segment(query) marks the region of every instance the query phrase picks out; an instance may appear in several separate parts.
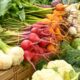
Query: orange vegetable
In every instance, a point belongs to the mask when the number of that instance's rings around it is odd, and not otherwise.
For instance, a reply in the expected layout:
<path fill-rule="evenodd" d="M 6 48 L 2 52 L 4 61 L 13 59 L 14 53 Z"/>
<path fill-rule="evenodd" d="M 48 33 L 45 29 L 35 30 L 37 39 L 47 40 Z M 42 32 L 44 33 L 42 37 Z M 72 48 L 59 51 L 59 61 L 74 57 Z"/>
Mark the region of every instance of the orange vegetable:
<path fill-rule="evenodd" d="M 52 45 L 54 44 L 49 44 L 47 47 L 48 51 L 52 52 L 56 52 L 57 50 L 56 46 Z"/>
<path fill-rule="evenodd" d="M 57 40 L 59 41 L 63 40 L 63 35 L 56 35 Z"/>
<path fill-rule="evenodd" d="M 60 3 L 56 5 L 56 7 L 55 7 L 56 9 L 53 12 L 52 14 L 48 14 L 46 15 L 47 16 L 47 18 L 45 18 L 43 21 L 49 25 L 49 31 L 50 31 L 50 33 L 56 36 L 56 41 L 58 41 L 58 42 L 60 41 L 63 40 L 63 34 L 62 34 L 60 29 L 61 27 L 60 27 L 60 23 L 64 21 L 63 16 L 66 12 L 65 12 L 65 6 L 62 4 Z M 53 46 L 54 48 L 53 49 L 54 49 L 55 47 Z M 51 46 L 52 46 L 52 45 Z M 50 47 L 50 46 L 49 46 Z"/>
<path fill-rule="evenodd" d="M 65 7 L 62 3 L 58 3 L 60 4 L 57 4 L 55 8 L 57 9 L 55 10 L 64 11 Z"/>
<path fill-rule="evenodd" d="M 54 18 L 56 16 L 60 16 L 61 15 L 60 11 L 54 10 L 53 13 L 54 16 L 55 14 Z"/>
<path fill-rule="evenodd" d="M 47 14 L 47 18 L 50 20 L 53 20 L 53 14 Z"/>
<path fill-rule="evenodd" d="M 57 27 L 54 29 L 55 33 L 56 34 L 62 35 L 61 34 L 61 32 L 59 28 Z"/>
<path fill-rule="evenodd" d="M 49 29 L 50 33 L 54 34 L 55 33 L 52 27 Z"/>
<path fill-rule="evenodd" d="M 53 13 L 53 19 L 60 22 L 63 21 L 63 17 L 62 16 L 67 13 L 64 11 L 60 11 L 54 10 Z"/>
<path fill-rule="evenodd" d="M 58 26 L 55 30 L 55 32 L 56 36 L 59 41 L 62 40 L 63 40 L 63 36 Z"/>

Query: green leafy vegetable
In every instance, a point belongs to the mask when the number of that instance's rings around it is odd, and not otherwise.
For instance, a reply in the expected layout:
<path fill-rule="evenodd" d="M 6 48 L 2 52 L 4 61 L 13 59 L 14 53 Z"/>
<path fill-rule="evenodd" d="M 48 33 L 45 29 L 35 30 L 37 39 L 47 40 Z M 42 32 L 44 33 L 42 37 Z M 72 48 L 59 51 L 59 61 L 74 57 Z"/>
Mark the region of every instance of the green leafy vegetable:
<path fill-rule="evenodd" d="M 65 60 L 69 63 L 71 64 L 78 69 L 79 68 L 80 70 L 80 50 L 79 50 L 72 48 L 72 47 L 69 43 L 65 42 L 63 42 L 61 46 L 61 50 L 62 50 L 61 54 L 61 58 Z"/>
<path fill-rule="evenodd" d="M 17 26 L 17 24 L 13 24 L 15 23 L 11 21 L 13 20 L 10 21 L 10 19 L 12 19 L 20 21 L 19 22 L 18 24 L 22 23 L 26 23 L 31 24 L 35 22 L 39 21 L 45 17 L 47 13 L 50 13 L 52 9 L 53 8 L 45 8 L 47 9 L 43 8 L 42 8 L 31 3 L 31 0 L 29 3 L 29 0 L 0 0 L 0 23 L 3 28 L 4 26 L 11 27 L 9 26 L 13 27 L 16 26 L 19 28 L 20 25 Z M 26 16 L 29 15 L 29 17 Z"/>
<path fill-rule="evenodd" d="M 24 9 L 19 12 L 19 18 L 22 20 L 20 21 L 25 21 L 25 13 Z"/>
<path fill-rule="evenodd" d="M 42 59 L 43 60 L 41 60 L 36 64 L 36 68 L 37 70 L 41 70 L 44 66 L 45 65 L 47 64 L 47 61 Z"/>
<path fill-rule="evenodd" d="M 9 9 L 11 0 L 0 0 L 0 16 L 4 15 L 8 9 Z"/>

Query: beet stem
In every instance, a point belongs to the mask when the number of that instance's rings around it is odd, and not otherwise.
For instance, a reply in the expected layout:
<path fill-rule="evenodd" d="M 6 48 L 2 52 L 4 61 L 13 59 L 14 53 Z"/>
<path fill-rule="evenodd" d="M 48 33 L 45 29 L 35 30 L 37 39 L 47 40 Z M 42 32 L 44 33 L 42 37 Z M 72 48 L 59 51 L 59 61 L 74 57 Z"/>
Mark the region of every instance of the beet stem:
<path fill-rule="evenodd" d="M 27 58 L 28 62 L 32 65 L 33 68 L 36 72 L 36 67 L 35 66 L 31 61 L 31 60 Z"/>

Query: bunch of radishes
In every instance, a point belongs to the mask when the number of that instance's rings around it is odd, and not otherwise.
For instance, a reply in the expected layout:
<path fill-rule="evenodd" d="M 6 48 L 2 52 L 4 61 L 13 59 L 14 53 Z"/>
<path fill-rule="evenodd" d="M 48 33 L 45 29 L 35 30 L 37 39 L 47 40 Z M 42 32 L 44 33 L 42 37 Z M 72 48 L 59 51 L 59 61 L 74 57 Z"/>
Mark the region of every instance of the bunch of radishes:
<path fill-rule="evenodd" d="M 24 39 L 21 43 L 21 46 L 24 50 L 24 60 L 29 62 L 30 63 L 31 63 L 35 70 L 35 67 L 33 63 L 34 62 L 36 62 L 42 58 L 46 58 L 44 59 L 48 60 L 48 57 L 52 54 L 48 51 L 47 47 L 49 44 L 53 44 L 50 42 L 50 38 L 53 38 L 51 33 L 49 31 L 49 26 L 43 22 L 38 22 L 34 24 L 30 27 L 32 28 L 27 29 L 25 33 L 23 34 L 24 36 L 23 35 Z"/>

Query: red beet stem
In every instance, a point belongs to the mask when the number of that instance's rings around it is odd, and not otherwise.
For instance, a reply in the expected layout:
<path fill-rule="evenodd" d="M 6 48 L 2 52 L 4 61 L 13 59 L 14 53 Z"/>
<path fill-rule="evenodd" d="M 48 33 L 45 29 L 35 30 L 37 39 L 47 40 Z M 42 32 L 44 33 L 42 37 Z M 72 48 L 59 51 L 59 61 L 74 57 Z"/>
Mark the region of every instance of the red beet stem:
<path fill-rule="evenodd" d="M 35 71 L 36 71 L 36 67 L 35 66 L 29 58 L 27 58 L 27 60 L 32 66 Z"/>

